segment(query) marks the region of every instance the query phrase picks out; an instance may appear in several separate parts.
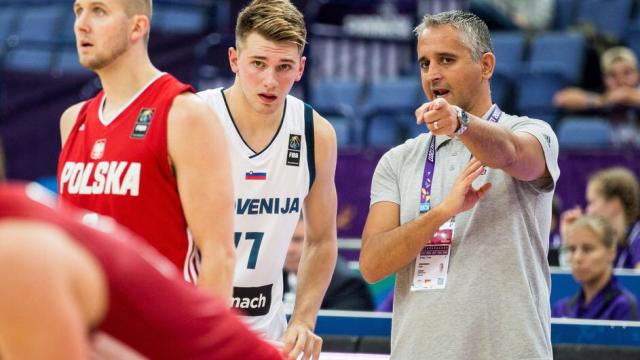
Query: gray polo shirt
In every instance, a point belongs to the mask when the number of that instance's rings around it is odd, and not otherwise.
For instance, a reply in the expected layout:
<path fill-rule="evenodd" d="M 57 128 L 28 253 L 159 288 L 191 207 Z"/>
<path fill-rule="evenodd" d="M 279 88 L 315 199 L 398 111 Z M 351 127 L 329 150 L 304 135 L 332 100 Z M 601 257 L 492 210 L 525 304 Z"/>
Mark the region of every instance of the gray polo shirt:
<path fill-rule="evenodd" d="M 415 260 L 397 272 L 392 327 L 392 359 L 552 359 L 550 335 L 550 277 L 547 256 L 553 191 L 559 175 L 557 138 L 548 124 L 539 120 L 502 114 L 498 124 L 515 132 L 525 132 L 534 135 L 542 146 L 547 166 L 552 178 L 526 182 L 515 179 L 501 170 L 489 169 L 473 183 L 476 188 L 487 182 L 492 182 L 492 189 L 475 207 L 456 216 L 446 289 L 412 292 L 410 288 L 415 264 Z M 419 192 L 430 134 L 423 134 L 392 149 L 383 156 L 377 166 L 372 182 L 371 205 L 382 200 L 400 204 L 400 223 L 406 223 L 419 216 Z M 456 178 L 470 159 L 470 152 L 459 139 L 436 136 L 437 153 L 432 188 L 432 205 L 437 206 L 451 189 Z"/>

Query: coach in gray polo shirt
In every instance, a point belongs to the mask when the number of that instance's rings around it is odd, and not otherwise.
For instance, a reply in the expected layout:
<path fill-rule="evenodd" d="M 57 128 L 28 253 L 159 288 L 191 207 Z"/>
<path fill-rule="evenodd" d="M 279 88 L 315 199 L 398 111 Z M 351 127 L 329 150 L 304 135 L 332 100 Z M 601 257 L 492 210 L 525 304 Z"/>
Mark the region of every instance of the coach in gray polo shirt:
<path fill-rule="evenodd" d="M 426 16 L 416 29 L 423 90 L 430 100 L 416 111 L 417 122 L 425 124 L 430 131 L 388 151 L 379 162 L 372 182 L 371 207 L 362 237 L 360 268 L 366 280 L 373 282 L 397 272 L 392 327 L 392 359 L 551 359 L 549 290 L 550 280 L 547 256 L 553 191 L 559 175 L 557 137 L 544 121 L 504 114 L 491 100 L 490 81 L 496 62 L 486 24 L 472 14 L 455 11 Z"/>

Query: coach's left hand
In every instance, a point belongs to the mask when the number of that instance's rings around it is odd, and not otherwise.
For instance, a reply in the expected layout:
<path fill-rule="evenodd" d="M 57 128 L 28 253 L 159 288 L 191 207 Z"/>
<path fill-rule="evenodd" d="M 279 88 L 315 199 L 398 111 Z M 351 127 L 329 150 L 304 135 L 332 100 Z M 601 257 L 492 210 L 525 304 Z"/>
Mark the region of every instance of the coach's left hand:
<path fill-rule="evenodd" d="M 297 360 L 301 353 L 303 355 L 301 359 L 319 359 L 323 341 L 322 338 L 313 333 L 311 326 L 301 322 L 291 322 L 288 327 L 283 337 L 284 346 L 283 353 L 287 360 Z"/>

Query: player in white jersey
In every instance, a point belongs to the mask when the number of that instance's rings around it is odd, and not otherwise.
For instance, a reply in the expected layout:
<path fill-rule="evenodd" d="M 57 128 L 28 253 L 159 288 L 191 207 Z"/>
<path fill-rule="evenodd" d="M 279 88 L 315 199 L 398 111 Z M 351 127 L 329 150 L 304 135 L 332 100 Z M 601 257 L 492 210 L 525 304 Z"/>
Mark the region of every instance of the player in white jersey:
<path fill-rule="evenodd" d="M 292 359 L 304 352 L 304 358 L 317 357 L 321 347 L 321 339 L 313 333 L 318 310 L 332 274 L 336 258 L 336 193 L 334 179 L 337 150 L 335 132 L 329 123 L 301 101 L 288 94 L 293 84 L 301 78 L 306 60 L 302 55 L 305 43 L 306 31 L 302 14 L 287 0 L 253 0 L 238 16 L 236 31 L 236 47 L 228 49 L 231 70 L 237 75 L 231 88 L 207 90 L 199 94 L 214 110 L 223 124 L 231 147 L 232 167 L 236 198 L 235 239 L 237 250 L 233 305 L 246 313 L 251 326 L 269 338 L 283 340 Z M 282 270 L 288 246 L 300 214 L 304 208 L 305 243 L 298 276 L 299 282 L 294 311 L 287 328 L 282 301 Z"/>

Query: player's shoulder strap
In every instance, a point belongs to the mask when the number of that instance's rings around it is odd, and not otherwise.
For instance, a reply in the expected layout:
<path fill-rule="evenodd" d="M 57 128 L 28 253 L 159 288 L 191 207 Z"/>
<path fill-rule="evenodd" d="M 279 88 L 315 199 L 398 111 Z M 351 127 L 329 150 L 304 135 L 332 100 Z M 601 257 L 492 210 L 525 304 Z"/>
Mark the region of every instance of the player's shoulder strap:
<path fill-rule="evenodd" d="M 70 134 L 75 131 L 77 131 L 79 127 L 83 124 L 86 119 L 86 115 L 88 111 L 89 106 L 94 102 L 97 101 L 98 96 L 83 102 L 78 111 L 73 122 L 73 126 L 72 126 L 69 134 Z"/>
<path fill-rule="evenodd" d="M 312 186 L 315 179 L 315 175 L 316 167 L 315 169 L 314 133 L 313 110 L 309 104 L 305 103 L 304 106 L 305 130 L 305 136 L 307 147 L 307 161 L 309 172 L 309 191 Z"/>

